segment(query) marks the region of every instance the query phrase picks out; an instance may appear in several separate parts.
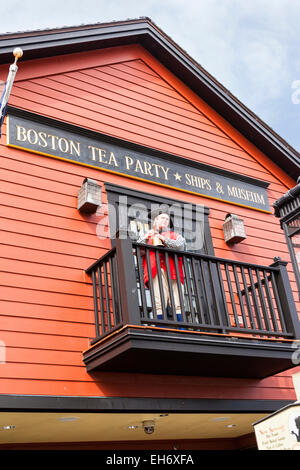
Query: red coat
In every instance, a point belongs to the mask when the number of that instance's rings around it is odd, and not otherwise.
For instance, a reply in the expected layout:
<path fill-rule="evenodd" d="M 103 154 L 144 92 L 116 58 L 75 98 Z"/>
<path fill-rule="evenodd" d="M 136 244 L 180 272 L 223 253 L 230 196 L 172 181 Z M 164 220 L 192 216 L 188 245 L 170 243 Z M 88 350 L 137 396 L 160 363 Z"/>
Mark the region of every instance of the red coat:
<path fill-rule="evenodd" d="M 149 255 L 152 277 L 153 279 L 157 273 L 157 268 L 155 252 L 156 251 L 150 250 Z M 169 263 L 171 279 L 175 280 L 177 278 L 174 260 L 172 255 L 169 255 Z M 149 279 L 148 273 L 146 257 L 144 255 L 143 260 L 144 280 L 146 287 Z M 184 276 L 182 266 L 183 262 L 181 257 L 178 257 L 178 264 L 180 279 L 182 284 L 184 281 Z M 169 231 L 162 234 L 167 238 L 175 240 L 178 236 L 175 232 Z M 159 253 L 160 263 L 161 268 L 166 271 L 165 257 L 164 253 Z M 148 239 L 148 244 L 153 244 L 153 238 Z"/>

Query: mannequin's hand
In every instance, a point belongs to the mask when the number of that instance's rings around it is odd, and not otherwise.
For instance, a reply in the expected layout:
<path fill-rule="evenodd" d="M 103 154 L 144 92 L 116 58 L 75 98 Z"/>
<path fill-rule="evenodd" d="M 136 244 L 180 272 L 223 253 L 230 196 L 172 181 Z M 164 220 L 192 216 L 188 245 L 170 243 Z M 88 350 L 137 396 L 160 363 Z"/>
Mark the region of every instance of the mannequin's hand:
<path fill-rule="evenodd" d="M 149 239 L 149 238 L 153 237 L 156 233 L 155 230 L 152 229 L 150 230 L 147 232 L 146 231 L 145 237 Z"/>
<path fill-rule="evenodd" d="M 156 234 L 157 238 L 159 238 L 162 242 L 163 244 L 165 241 L 165 237 L 161 234 L 157 234 L 157 236 Z"/>

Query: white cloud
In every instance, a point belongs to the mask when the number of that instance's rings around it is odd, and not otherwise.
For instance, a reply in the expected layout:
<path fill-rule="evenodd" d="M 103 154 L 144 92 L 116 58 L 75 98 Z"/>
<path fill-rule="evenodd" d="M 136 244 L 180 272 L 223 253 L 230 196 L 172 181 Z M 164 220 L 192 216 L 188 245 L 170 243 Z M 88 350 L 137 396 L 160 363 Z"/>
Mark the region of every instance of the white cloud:
<path fill-rule="evenodd" d="M 0 22 L 0 32 L 39 29 L 118 20 L 148 16 L 169 36 L 237 97 L 271 125 L 278 124 L 278 132 L 289 134 L 288 124 L 279 115 L 284 115 L 288 107 L 288 114 L 299 120 L 300 106 L 296 107 L 291 101 L 291 82 L 300 79 L 300 39 L 299 34 L 300 0 L 188 0 L 118 0 L 63 0 L 37 0 L 23 0 L 22 4 L 17 0 L 11 0 L 2 7 Z M 293 138 L 299 143 L 300 137 L 295 134 Z"/>

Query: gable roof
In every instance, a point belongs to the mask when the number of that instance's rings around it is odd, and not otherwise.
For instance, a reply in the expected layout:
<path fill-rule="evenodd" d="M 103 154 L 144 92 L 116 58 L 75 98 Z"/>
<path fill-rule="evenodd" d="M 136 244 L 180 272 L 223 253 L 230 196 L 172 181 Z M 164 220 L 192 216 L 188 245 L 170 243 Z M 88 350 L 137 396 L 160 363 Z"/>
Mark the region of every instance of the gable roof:
<path fill-rule="evenodd" d="M 264 153 L 293 179 L 297 180 L 300 174 L 300 162 L 299 153 L 235 97 L 148 18 L 140 18 L 131 20 L 49 29 L 5 34 L 0 36 L 0 64 L 11 63 L 12 50 L 17 46 L 22 48 L 24 53 L 22 61 L 48 57 L 116 46 L 134 44 L 139 43 L 176 76 L 182 81 L 251 142 Z"/>

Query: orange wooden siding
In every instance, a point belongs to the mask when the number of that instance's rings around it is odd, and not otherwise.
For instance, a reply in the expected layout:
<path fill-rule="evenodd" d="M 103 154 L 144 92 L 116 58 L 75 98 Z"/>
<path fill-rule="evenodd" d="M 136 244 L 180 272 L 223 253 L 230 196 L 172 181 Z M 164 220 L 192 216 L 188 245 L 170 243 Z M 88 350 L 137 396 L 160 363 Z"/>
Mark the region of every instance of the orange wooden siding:
<path fill-rule="evenodd" d="M 153 185 L 97 170 L 7 147 L 5 143 L 5 125 L 0 143 L 1 193 L 0 218 L 0 241 L 1 245 L 0 272 L 1 298 L 0 339 L 6 346 L 6 364 L 0 364 L 1 393 L 47 394 L 61 395 L 140 396 L 206 398 L 295 399 L 289 372 L 260 381 L 247 380 L 134 375 L 134 380 L 130 374 L 100 373 L 87 374 L 82 361 L 82 351 L 88 348 L 90 339 L 95 335 L 91 281 L 83 271 L 110 247 L 110 239 L 99 239 L 97 228 L 107 222 L 106 211 L 90 216 L 81 215 L 76 208 L 78 191 L 85 177 L 95 178 L 102 186 L 105 181 L 153 193 Z M 287 175 L 219 116 L 174 76 L 138 45 L 21 63 L 10 99 L 11 105 L 90 129 L 269 182 L 268 195 L 271 204 L 295 184 Z M 164 196 L 209 206 L 211 231 L 216 256 L 269 265 L 276 256 L 290 260 L 284 236 L 277 219 L 272 215 L 162 187 L 159 191 Z M 248 239 L 231 248 L 225 244 L 222 229 L 225 215 L 232 211 L 244 218 Z M 297 289 L 290 264 L 289 272 L 295 296 Z M 0 77 L 8 71 L 2 67 Z M 103 190 L 104 205 L 107 196 Z"/>

